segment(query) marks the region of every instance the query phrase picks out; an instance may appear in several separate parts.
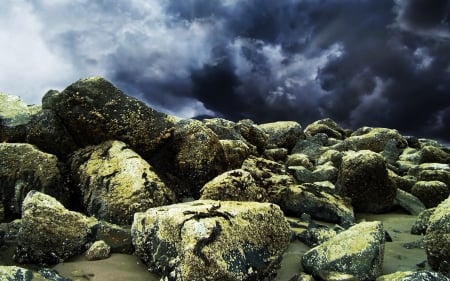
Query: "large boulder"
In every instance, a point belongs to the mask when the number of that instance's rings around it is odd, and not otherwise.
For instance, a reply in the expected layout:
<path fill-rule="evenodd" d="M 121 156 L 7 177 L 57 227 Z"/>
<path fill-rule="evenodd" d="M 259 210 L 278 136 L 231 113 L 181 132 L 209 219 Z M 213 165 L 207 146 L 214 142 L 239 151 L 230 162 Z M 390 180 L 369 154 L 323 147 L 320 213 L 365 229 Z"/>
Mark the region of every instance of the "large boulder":
<path fill-rule="evenodd" d="M 336 272 L 354 275 L 358 280 L 363 281 L 375 280 L 382 272 L 382 267 L 384 251 L 385 235 L 382 222 L 362 222 L 338 234 L 334 237 L 316 247 L 311 249 L 304 254 L 301 261 L 304 271 L 318 278 L 326 272 Z"/>
<path fill-rule="evenodd" d="M 165 280 L 221 280 L 225 281 L 238 280 L 271 280 L 279 265 L 282 253 L 288 246 L 290 235 L 289 226 L 278 206 L 268 203 L 201 200 L 149 209 L 144 213 L 136 213 L 132 227 L 132 236 L 137 255 L 146 263 L 150 271 L 160 273 Z"/>
<path fill-rule="evenodd" d="M 45 265 L 55 264 L 63 261 L 86 250 L 92 235 L 92 227 L 96 224 L 96 220 L 75 212 L 68 210 L 54 198 L 42 193 L 35 191 L 30 191 L 23 202 L 22 215 L 22 220 L 18 235 L 18 244 L 14 258 L 18 263 L 31 263 Z"/>
<path fill-rule="evenodd" d="M 84 205 L 88 214 L 116 224 L 131 225 L 134 213 L 140 211 L 144 211 L 150 208 L 174 203 L 176 199 L 175 195 L 161 180 L 150 165 L 124 143 L 120 141 L 107 141 L 98 145 L 86 147 L 75 152 L 69 160 L 74 180 L 80 187 Z"/>
<path fill-rule="evenodd" d="M 318 120 L 308 125 L 304 130 L 305 134 L 313 136 L 319 133 L 323 133 L 327 135 L 328 137 L 338 139 L 344 139 L 346 135 L 346 134 L 345 130 L 336 123 L 336 122 L 329 118 L 325 118 L 325 119 Z"/>
<path fill-rule="evenodd" d="M 281 191 L 282 196 L 278 204 L 287 214 L 292 214 L 296 216 L 300 216 L 305 213 L 316 219 L 339 224 L 345 227 L 348 227 L 354 223 L 355 219 L 352 206 L 349 199 L 333 193 L 331 191 L 317 185 L 305 183 L 301 185 L 291 185 Z"/>
<path fill-rule="evenodd" d="M 24 103 L 19 97 L 6 94 L 0 93 L 0 142 L 24 142 L 25 140 L 27 124 L 28 124 L 34 114 L 40 110 L 40 106 L 29 106 Z"/>
<path fill-rule="evenodd" d="M 449 188 L 445 183 L 438 181 L 417 181 L 413 186 L 411 190 L 411 194 L 415 196 L 421 200 L 427 208 L 436 207 L 439 203 L 448 198 L 450 194 Z"/>
<path fill-rule="evenodd" d="M 219 140 L 222 146 L 230 169 L 237 169 L 241 167 L 244 160 L 251 155 L 257 155 L 256 147 L 241 140 Z"/>
<path fill-rule="evenodd" d="M 255 181 L 249 172 L 241 169 L 236 169 L 224 173 L 216 177 L 204 185 L 200 192 L 201 192 L 201 199 L 207 199 L 227 201 L 254 201 L 263 202 L 267 200 L 266 190 L 257 186 Z"/>
<path fill-rule="evenodd" d="M 450 268 L 449 264 L 450 258 L 450 197 L 437 206 L 430 218 L 428 227 L 426 231 L 425 239 L 427 258 L 429 264 L 432 269 L 437 270 L 450 277 Z"/>
<path fill-rule="evenodd" d="M 297 122 L 293 121 L 277 121 L 279 122 L 268 123 L 262 124 L 257 127 L 265 132 L 269 136 L 268 143 L 269 148 L 285 148 L 291 150 L 294 146 L 298 140 L 304 136 L 301 125 Z"/>
<path fill-rule="evenodd" d="M 441 163 L 450 164 L 450 154 L 438 147 L 429 145 L 423 146 L 420 152 L 421 157 L 420 158 L 420 163 Z"/>
<path fill-rule="evenodd" d="M 65 160 L 69 154 L 78 149 L 78 147 L 69 132 L 63 124 L 61 120 L 54 111 L 48 109 L 44 109 L 32 116 L 31 120 L 27 123 L 26 142 L 35 145 L 42 151 L 56 155 L 60 160 Z"/>
<path fill-rule="evenodd" d="M 238 130 L 243 137 L 251 144 L 255 146 L 259 152 L 262 152 L 266 147 L 268 143 L 269 135 L 256 125 L 252 120 L 248 119 L 244 119 L 239 121 L 236 125 Z"/>
<path fill-rule="evenodd" d="M 388 175 L 388 171 L 383 157 L 379 154 L 369 150 L 363 150 L 356 152 L 348 151 L 343 157 L 336 185 L 336 191 L 340 194 L 351 198 L 352 204 L 356 211 L 375 213 L 379 213 L 389 210 L 393 205 L 397 189 L 394 181 Z"/>
<path fill-rule="evenodd" d="M 60 164 L 56 156 L 42 152 L 34 146 L 29 144 L 9 143 L 0 143 L 0 196 L 1 200 L 0 204 L 6 216 L 19 217 L 21 212 L 22 201 L 30 190 L 37 190 L 53 196 L 67 204 L 69 197 L 69 193 L 64 184 L 63 176 L 61 175 Z M 0 222 L 4 218 L 0 218 Z"/>
<path fill-rule="evenodd" d="M 171 187 L 179 197 L 193 197 L 198 198 L 199 192 L 203 185 L 218 175 L 228 170 L 229 165 L 222 145 L 217 135 L 203 123 L 197 120 L 185 119 L 177 123 L 173 133 L 173 137 L 159 150 L 152 156 L 150 163 L 160 172 L 159 174 Z"/>
<path fill-rule="evenodd" d="M 292 175 L 287 172 L 285 166 L 279 163 L 259 157 L 250 156 L 243 162 L 242 169 L 250 173 L 253 178 L 256 182 L 257 186 L 263 189 L 265 194 L 267 194 L 268 198 L 267 200 L 278 205 L 281 201 L 282 191 L 287 189 L 288 186 L 296 183 L 296 181 Z"/>
<path fill-rule="evenodd" d="M 382 152 L 385 148 L 387 144 L 393 140 L 398 148 L 407 148 L 407 141 L 396 129 L 363 127 L 357 130 L 351 134 L 351 136 L 344 140 L 347 146 L 355 150 L 370 150 L 376 152 Z"/>
<path fill-rule="evenodd" d="M 126 95 L 119 89 L 101 77 L 92 77 L 76 81 L 60 93 L 50 90 L 43 98 L 42 105 L 43 109 L 51 109 L 58 115 L 78 146 L 83 147 L 87 145 L 99 144 L 104 141 L 114 139 L 123 141 L 131 146 L 131 148 L 146 158 L 162 143 L 169 137 L 175 121 L 172 117 L 149 108 L 146 104 L 132 97 Z"/>

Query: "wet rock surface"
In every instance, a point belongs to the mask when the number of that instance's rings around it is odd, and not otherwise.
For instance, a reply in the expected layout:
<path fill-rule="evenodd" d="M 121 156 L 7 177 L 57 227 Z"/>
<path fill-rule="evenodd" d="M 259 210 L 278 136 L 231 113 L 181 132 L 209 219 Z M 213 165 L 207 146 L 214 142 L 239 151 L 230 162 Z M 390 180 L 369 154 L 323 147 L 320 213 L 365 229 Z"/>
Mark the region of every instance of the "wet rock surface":
<path fill-rule="evenodd" d="M 278 206 L 268 203 L 225 201 L 200 200 L 185 203 L 150 209 L 144 213 L 136 213 L 132 227 L 133 244 L 135 245 L 137 255 L 146 262 L 150 270 L 159 272 L 169 280 L 269 280 L 275 273 L 280 261 L 280 255 L 286 248 L 289 242 L 290 230 L 287 222 Z"/>
<path fill-rule="evenodd" d="M 450 182 L 450 149 L 437 141 L 401 135 L 396 129 L 364 127 L 351 131 L 326 118 L 302 127 L 296 120 L 258 124 L 248 119 L 235 122 L 219 118 L 199 120 L 177 118 L 157 111 L 124 93 L 103 78 L 92 77 L 77 81 L 62 91 L 51 90 L 44 96 L 42 106 L 27 106 L 17 97 L 0 94 L 0 214 L 0 264 L 23 267 L 17 272 L 40 277 L 42 266 L 65 261 L 61 266 L 83 264 L 83 270 L 73 269 L 63 275 L 79 280 L 120 276 L 134 280 L 373 280 L 398 271 L 399 280 L 418 280 L 449 275 L 448 234 L 448 202 Z M 86 261 L 86 252 L 97 240 L 106 242 L 100 249 L 111 248 L 103 260 Z M 148 265 L 127 270 L 142 270 L 141 275 L 121 274 L 119 263 L 128 257 L 135 267 L 137 261 Z M 306 263 L 316 257 L 335 258 L 335 262 Z M 357 248 L 365 259 L 365 268 L 352 253 Z M 94 274 L 89 270 L 94 267 L 106 269 Z M 92 255 L 101 254 L 104 250 L 95 250 Z M 385 261 L 381 264 L 383 244 Z M 77 256 L 84 260 L 71 262 Z M 334 250 L 327 256 L 329 247 Z"/>

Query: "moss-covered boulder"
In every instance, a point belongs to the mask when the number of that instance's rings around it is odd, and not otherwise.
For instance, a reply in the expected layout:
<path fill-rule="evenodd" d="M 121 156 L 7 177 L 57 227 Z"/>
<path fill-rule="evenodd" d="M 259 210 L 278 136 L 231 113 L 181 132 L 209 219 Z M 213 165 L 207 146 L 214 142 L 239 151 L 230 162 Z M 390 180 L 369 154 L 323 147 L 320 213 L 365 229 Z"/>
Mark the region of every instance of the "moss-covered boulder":
<path fill-rule="evenodd" d="M 113 223 L 125 225 L 131 225 L 134 213 L 140 211 L 144 211 L 150 208 L 174 203 L 176 199 L 175 194 L 162 181 L 151 166 L 135 152 L 124 143 L 120 141 L 107 141 L 98 145 L 86 147 L 75 152 L 69 160 L 74 181 L 80 186 L 84 206 L 88 214 Z"/>
<path fill-rule="evenodd" d="M 298 140 L 304 136 L 301 125 L 297 122 L 293 121 L 277 121 L 279 122 L 268 123 L 262 124 L 257 127 L 265 132 L 269 136 L 268 143 L 268 148 L 285 148 L 291 150 L 294 146 Z"/>
<path fill-rule="evenodd" d="M 449 189 L 445 183 L 438 181 L 417 181 L 413 186 L 411 190 L 411 194 L 415 196 L 421 200 L 427 208 L 435 207 L 444 200 L 447 199 L 450 194 Z"/>
<path fill-rule="evenodd" d="M 101 77 L 92 77 L 79 80 L 69 86 L 60 93 L 51 90 L 43 97 L 42 108 L 53 110 L 61 120 L 78 146 L 83 147 L 87 145 L 99 144 L 104 141 L 113 139 L 120 140 L 130 145 L 132 149 L 146 158 L 169 136 L 175 122 L 174 118 L 148 107 L 145 103 L 126 95 L 119 89 Z"/>
<path fill-rule="evenodd" d="M 426 231 L 425 240 L 427 258 L 428 262 L 432 269 L 440 271 L 448 277 L 450 277 L 450 268 L 449 264 L 450 258 L 450 197 L 437 206 L 430 218 L 428 227 Z"/>
<path fill-rule="evenodd" d="M 353 224 L 355 220 L 352 206 L 349 199 L 333 193 L 332 191 L 315 184 L 306 183 L 301 185 L 290 185 L 281 191 L 281 199 L 278 203 L 285 213 L 300 216 L 305 213 L 316 219 L 339 224 L 345 227 L 348 227 Z"/>
<path fill-rule="evenodd" d="M 355 150 L 370 150 L 376 152 L 382 152 L 390 141 L 394 140 L 398 148 L 407 148 L 407 141 L 396 129 L 380 128 L 364 127 L 357 130 L 351 134 L 351 136 L 344 140 L 347 146 Z"/>
<path fill-rule="evenodd" d="M 227 161 L 230 169 L 237 169 L 241 167 L 244 160 L 251 155 L 258 155 L 256 147 L 241 140 L 219 140 L 223 148 L 225 155 Z"/>
<path fill-rule="evenodd" d="M 18 244 L 14 258 L 18 263 L 31 263 L 43 265 L 49 265 L 61 262 L 75 255 L 80 254 L 86 250 L 92 236 L 92 227 L 96 224 L 96 220 L 75 212 L 68 210 L 54 198 L 42 193 L 35 191 L 30 191 L 23 202 L 21 224 L 18 235 Z"/>
<path fill-rule="evenodd" d="M 278 206 L 269 203 L 200 200 L 150 209 L 144 213 L 136 213 L 132 227 L 132 235 L 136 253 L 147 265 L 150 271 L 159 273 L 167 280 L 221 280 L 225 281 L 238 280 L 272 280 L 280 262 L 282 253 L 288 246 L 290 235 L 289 226 Z"/>
<path fill-rule="evenodd" d="M 304 254 L 301 261 L 305 272 L 309 273 L 316 277 L 320 278 L 320 275 L 329 272 L 336 272 L 354 275 L 358 280 L 363 281 L 375 280 L 382 272 L 382 267 L 384 251 L 385 235 L 382 223 L 376 221 L 374 222 L 362 222 L 338 234 L 334 237 L 316 247 L 311 249 Z"/>
<path fill-rule="evenodd" d="M 421 148 L 420 153 L 420 163 L 441 163 L 450 164 L 450 154 L 438 147 L 430 145 L 426 145 Z"/>
<path fill-rule="evenodd" d="M 435 209 L 436 208 L 431 208 L 423 211 L 419 214 L 416 220 L 411 227 L 411 233 L 414 234 L 419 235 L 423 235 L 425 234 L 428 227 L 430 218 L 433 213 L 434 213 Z"/>
<path fill-rule="evenodd" d="M 250 119 L 244 119 L 237 122 L 237 128 L 241 135 L 251 144 L 255 146 L 259 152 L 262 152 L 266 147 L 268 143 L 269 135 L 266 133 Z"/>
<path fill-rule="evenodd" d="M 305 134 L 308 134 L 312 136 L 317 134 L 319 133 L 323 133 L 327 135 L 328 137 L 338 139 L 343 139 L 346 137 L 346 133 L 344 129 L 338 125 L 335 121 L 329 118 L 325 118 L 325 119 L 318 120 L 308 125 L 304 130 Z"/>
<path fill-rule="evenodd" d="M 201 194 L 201 199 L 206 199 L 228 201 L 253 201 L 262 202 L 267 201 L 267 194 L 266 190 L 257 186 L 255 181 L 249 172 L 241 169 L 236 169 L 224 173 L 216 177 L 204 185 L 200 192 Z"/>
<path fill-rule="evenodd" d="M 358 211 L 364 212 L 379 213 L 389 210 L 393 205 L 396 194 L 397 188 L 394 181 L 388 175 L 388 171 L 383 157 L 379 154 L 369 150 L 362 150 L 357 152 L 348 151 L 343 156 L 336 185 L 336 189 L 338 193 L 351 198 L 353 207 Z"/>
<path fill-rule="evenodd" d="M 55 197 L 63 203 L 67 203 L 69 198 L 69 193 L 64 184 L 63 176 L 61 174 L 60 164 L 56 156 L 42 152 L 34 146 L 29 144 L 11 143 L 0 143 L 0 199 L 0 209 L 3 209 L 4 216 L 19 217 L 21 213 L 22 202 L 27 194 L 31 190 L 37 190 Z M 0 218 L 0 222 L 5 218 Z"/>

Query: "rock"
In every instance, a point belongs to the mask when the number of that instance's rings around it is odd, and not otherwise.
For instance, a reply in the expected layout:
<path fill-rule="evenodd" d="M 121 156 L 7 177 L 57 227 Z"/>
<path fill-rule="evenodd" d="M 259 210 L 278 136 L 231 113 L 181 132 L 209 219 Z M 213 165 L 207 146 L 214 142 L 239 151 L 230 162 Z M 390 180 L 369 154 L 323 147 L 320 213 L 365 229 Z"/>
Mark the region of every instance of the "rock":
<path fill-rule="evenodd" d="M 56 155 L 60 160 L 65 160 L 67 156 L 78 148 L 74 140 L 60 119 L 54 111 L 47 109 L 43 109 L 43 110 L 34 115 L 27 125 L 26 142 L 37 146 L 41 150 L 48 153 Z"/>
<path fill-rule="evenodd" d="M 110 248 L 112 253 L 132 254 L 133 250 L 130 228 L 126 228 L 113 224 L 103 221 L 99 221 L 92 229 L 95 235 L 94 240 L 101 240 L 108 244 Z"/>
<path fill-rule="evenodd" d="M 321 165 L 317 165 L 312 173 L 312 175 L 316 180 L 314 181 L 325 181 L 336 182 L 339 172 L 339 170 L 335 167 L 334 167 L 332 162 L 328 162 Z"/>
<path fill-rule="evenodd" d="M 393 205 L 397 189 L 394 182 L 389 178 L 384 159 L 380 154 L 367 150 L 362 150 L 357 152 L 347 152 L 343 157 L 336 185 L 336 191 L 340 194 L 351 198 L 352 204 L 356 211 L 374 213 L 379 213 L 389 210 Z"/>
<path fill-rule="evenodd" d="M 222 118 L 212 118 L 210 119 L 203 119 L 202 122 L 217 135 L 220 140 L 238 140 L 245 141 L 245 139 L 240 133 L 237 127 L 238 127 L 236 123 Z"/>
<path fill-rule="evenodd" d="M 385 275 L 383 275 L 377 278 L 376 281 L 449 281 L 450 279 L 442 274 L 441 273 L 427 270 L 424 270 L 420 271 L 400 271 L 393 273 Z"/>
<path fill-rule="evenodd" d="M 409 193 L 411 193 L 411 190 L 413 186 L 416 182 L 418 180 L 414 177 L 410 176 L 400 176 L 391 170 L 388 170 L 388 176 L 394 181 L 397 188 Z"/>
<path fill-rule="evenodd" d="M 86 147 L 75 152 L 69 160 L 74 180 L 80 187 L 84 205 L 88 214 L 113 223 L 124 225 L 131 225 L 134 213 L 140 211 L 144 211 L 150 208 L 174 203 L 176 199 L 174 194 L 162 181 L 150 165 L 124 143 L 120 141 L 107 141 L 98 145 Z"/>
<path fill-rule="evenodd" d="M 378 128 L 364 127 L 355 131 L 351 136 L 344 140 L 348 147 L 351 147 L 355 150 L 370 150 L 376 152 L 382 152 L 385 148 L 388 143 L 391 145 L 395 144 L 397 148 L 407 148 L 407 141 L 396 129 Z M 394 143 L 391 142 L 394 141 Z"/>
<path fill-rule="evenodd" d="M 25 141 L 26 131 L 27 124 L 28 124 L 32 117 L 32 115 L 40 110 L 40 106 L 29 106 L 24 103 L 19 97 L 0 93 L 0 142 L 20 143 Z"/>
<path fill-rule="evenodd" d="M 220 140 L 214 132 L 199 121 L 190 119 L 177 122 L 172 138 L 151 157 L 150 162 L 158 172 L 164 182 L 166 182 L 176 194 L 178 198 L 189 197 L 198 198 L 201 187 L 213 178 L 229 169 L 229 164 Z"/>
<path fill-rule="evenodd" d="M 279 203 L 280 206 L 285 213 L 299 216 L 305 213 L 316 219 L 339 224 L 345 227 L 348 227 L 353 224 L 355 220 L 354 216 L 353 209 L 348 198 L 345 198 L 326 190 L 323 188 L 314 184 L 305 183 L 301 185 L 291 185 L 289 186 L 281 192 L 282 197 Z"/>
<path fill-rule="evenodd" d="M 421 235 L 425 234 L 428 227 L 429 221 L 431 216 L 434 212 L 436 208 L 431 208 L 425 210 L 420 213 L 411 228 L 411 234 Z"/>
<path fill-rule="evenodd" d="M 406 147 L 399 156 L 398 160 L 400 161 L 404 161 L 409 162 L 413 164 L 419 164 L 420 162 L 421 154 L 419 149 L 410 147 Z"/>
<path fill-rule="evenodd" d="M 241 135 L 250 143 L 255 146 L 256 146 L 258 151 L 261 152 L 266 148 L 268 141 L 269 137 L 266 133 L 250 120 L 248 119 L 243 119 L 245 120 L 240 120 L 237 124 L 237 128 Z"/>
<path fill-rule="evenodd" d="M 92 233 L 91 229 L 96 222 L 96 220 L 66 209 L 56 200 L 52 197 L 36 191 L 30 191 L 23 202 L 21 224 L 18 235 L 18 244 L 14 258 L 18 263 L 31 263 L 43 265 L 52 265 L 66 260 L 75 255 L 80 254 L 86 250 L 90 237 Z"/>
<path fill-rule="evenodd" d="M 238 140 L 219 140 L 223 148 L 225 155 L 227 161 L 230 169 L 237 169 L 241 167 L 244 160 L 251 155 L 257 155 L 256 147 L 252 146 L 248 146 L 244 141 Z"/>
<path fill-rule="evenodd" d="M 446 184 L 442 182 L 438 181 L 417 181 L 414 185 L 411 190 L 411 194 L 417 197 L 421 201 L 422 201 L 427 208 L 435 207 L 441 202 L 449 197 L 450 192 Z"/>
<path fill-rule="evenodd" d="M 307 155 L 299 153 L 295 153 L 287 156 L 287 159 L 285 163 L 286 167 L 293 166 L 302 166 L 311 171 L 314 169 L 313 163 L 312 163 Z"/>
<path fill-rule="evenodd" d="M 43 98 L 43 108 L 53 110 L 58 116 L 79 147 L 90 145 L 95 145 L 108 140 L 119 140 L 128 144 L 145 159 L 170 137 L 175 121 L 173 117 L 156 111 L 148 107 L 142 102 L 125 94 L 105 79 L 98 77 L 91 77 L 76 81 L 60 93 L 53 91 L 48 92 Z"/>
<path fill-rule="evenodd" d="M 318 165 L 321 165 L 326 163 L 328 162 L 332 162 L 335 167 L 339 167 L 341 164 L 343 153 L 337 150 L 333 149 L 328 149 L 330 150 L 326 150 L 323 154 L 320 155 L 316 161 L 317 166 Z"/>
<path fill-rule="evenodd" d="M 310 138 L 298 140 L 291 152 L 291 154 L 298 153 L 304 154 L 306 155 L 311 159 L 316 159 L 326 151 L 330 148 L 325 147 L 326 143 L 327 145 L 328 138 L 327 134 L 319 133 Z"/>
<path fill-rule="evenodd" d="M 413 195 L 407 192 L 400 189 L 398 189 L 396 194 L 395 203 L 402 207 L 403 209 L 407 211 L 412 215 L 418 215 L 425 210 L 426 210 L 426 206 L 422 203 L 422 201 Z"/>
<path fill-rule="evenodd" d="M 62 203 L 67 204 L 69 197 L 69 192 L 64 185 L 64 180 L 60 170 L 60 164 L 55 156 L 50 154 L 44 153 L 31 144 L 7 143 L 0 143 L 0 198 L 2 198 L 0 205 L 4 210 L 4 216 L 20 217 L 21 211 L 22 201 L 30 190 L 37 190 L 46 193 L 59 199 Z"/>
<path fill-rule="evenodd" d="M 318 181 L 318 179 L 314 176 L 312 171 L 303 166 L 289 166 L 288 169 L 290 173 L 294 176 L 298 183 L 312 183 Z"/>
<path fill-rule="evenodd" d="M 403 151 L 405 147 L 404 143 L 399 141 L 395 139 L 391 139 L 386 142 L 384 149 L 381 153 L 383 157 L 384 157 L 387 163 L 391 164 L 395 164 L 398 159 L 400 155 Z"/>
<path fill-rule="evenodd" d="M 291 281 L 314 281 L 314 278 L 310 275 L 303 272 L 302 272 L 298 274 L 297 274 L 288 280 Z"/>
<path fill-rule="evenodd" d="M 362 281 L 367 280 L 373 280 L 381 274 L 384 251 L 385 234 L 382 223 L 377 221 L 373 222 L 362 222 L 338 234 L 333 238 L 306 252 L 303 256 L 301 261 L 305 272 L 312 274 L 315 278 L 327 272 L 336 272 L 350 274 Z"/>
<path fill-rule="evenodd" d="M 241 169 L 235 169 L 221 174 L 204 185 L 200 192 L 201 194 L 201 199 L 207 199 L 227 201 L 254 201 L 263 202 L 267 200 L 267 191 L 264 189 L 257 186 L 255 181 L 249 172 Z"/>
<path fill-rule="evenodd" d="M 280 122 L 267 123 L 259 125 L 258 127 L 267 134 L 269 135 L 268 144 L 269 148 L 285 148 L 291 150 L 299 139 L 301 139 L 303 136 L 302 128 L 300 124 L 294 121 L 278 121 Z"/>
<path fill-rule="evenodd" d="M 419 171 L 418 176 L 418 180 L 423 181 L 439 181 L 445 183 L 449 188 L 450 186 L 450 171 L 442 169 L 427 169 Z"/>
<path fill-rule="evenodd" d="M 279 163 L 273 161 L 258 157 L 251 156 L 245 160 L 242 166 L 242 169 L 250 173 L 254 179 L 258 187 L 264 190 L 268 197 L 268 201 L 279 205 L 281 199 L 282 191 L 286 189 L 290 185 L 295 184 L 295 178 L 286 172 L 285 166 Z"/>
<path fill-rule="evenodd" d="M 282 253 L 288 246 L 290 234 L 289 226 L 278 206 L 268 203 L 201 200 L 149 209 L 144 213 L 136 213 L 132 227 L 132 235 L 136 253 L 147 265 L 152 272 L 157 272 L 162 275 L 164 280 L 272 280 L 274 274 L 279 265 Z"/>
<path fill-rule="evenodd" d="M 427 258 L 429 264 L 432 269 L 437 270 L 447 276 L 450 276 L 450 265 L 449 267 L 450 256 L 450 198 L 448 198 L 437 206 L 430 218 L 428 227 L 426 231 L 425 239 Z"/>
<path fill-rule="evenodd" d="M 86 259 L 90 261 L 95 260 L 100 260 L 108 258 L 110 255 L 111 249 L 109 245 L 102 240 L 98 240 L 100 241 L 95 241 L 89 248 L 86 252 L 85 255 Z"/>
<path fill-rule="evenodd" d="M 450 164 L 450 154 L 447 153 L 441 149 L 437 147 L 429 145 L 425 146 L 424 145 L 420 151 L 421 155 L 420 159 L 420 163 L 437 163 Z"/>
<path fill-rule="evenodd" d="M 311 223 L 311 221 L 308 225 L 307 229 L 296 235 L 297 238 L 303 243 L 312 248 L 323 243 L 336 236 L 337 232 L 333 229 L 326 226 L 315 224 L 317 223 Z"/>
<path fill-rule="evenodd" d="M 71 281 L 71 279 L 66 278 L 59 275 L 57 271 L 50 269 L 41 269 L 36 272 L 29 269 L 24 268 L 16 266 L 6 266 L 0 265 L 0 280 L 11 281 Z"/>
<path fill-rule="evenodd" d="M 339 126 L 336 122 L 329 118 L 325 118 L 325 119 L 318 120 L 308 125 L 304 130 L 305 134 L 309 134 L 309 135 L 313 136 L 319 133 L 323 133 L 327 135 L 328 137 L 332 138 L 341 139 L 341 140 L 345 138 L 346 134 L 345 130 Z"/>
<path fill-rule="evenodd" d="M 276 161 L 279 162 L 285 162 L 287 158 L 288 154 L 288 150 L 285 148 L 274 148 L 270 149 L 266 149 L 263 153 L 264 157 L 270 160 Z"/>

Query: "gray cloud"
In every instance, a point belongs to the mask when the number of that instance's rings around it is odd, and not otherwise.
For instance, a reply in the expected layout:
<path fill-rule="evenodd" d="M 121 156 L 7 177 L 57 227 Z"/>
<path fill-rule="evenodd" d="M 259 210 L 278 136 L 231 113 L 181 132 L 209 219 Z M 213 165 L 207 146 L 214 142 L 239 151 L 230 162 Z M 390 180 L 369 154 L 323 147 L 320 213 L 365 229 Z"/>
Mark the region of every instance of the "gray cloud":
<path fill-rule="evenodd" d="M 8 1 L 7 8 L 0 11 L 0 24 L 8 27 L 0 31 L 0 39 L 9 43 L 0 45 L 0 58 L 4 66 L 0 75 L 0 91 L 21 95 L 28 101 L 36 102 L 43 94 L 46 88 L 61 88 L 82 77 L 101 74 L 126 92 L 143 100 L 156 109 L 185 117 L 202 116 L 219 116 L 233 120 L 251 118 L 258 122 L 281 120 L 296 120 L 303 124 L 328 116 L 345 126 L 355 128 L 365 125 L 398 128 L 402 133 L 450 140 L 449 120 L 450 116 L 450 56 L 449 1 L 403 0 L 362 1 L 313 0 L 207 1 L 194 0 L 178 1 L 153 0 L 113 1 Z"/>

